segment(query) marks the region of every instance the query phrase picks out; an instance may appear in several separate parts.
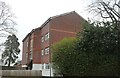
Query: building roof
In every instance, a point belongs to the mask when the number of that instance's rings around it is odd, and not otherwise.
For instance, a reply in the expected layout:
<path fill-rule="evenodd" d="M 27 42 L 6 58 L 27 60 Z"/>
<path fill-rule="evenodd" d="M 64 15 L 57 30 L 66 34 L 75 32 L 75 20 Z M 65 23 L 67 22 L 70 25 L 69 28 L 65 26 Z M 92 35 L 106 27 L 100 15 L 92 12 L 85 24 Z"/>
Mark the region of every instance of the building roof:
<path fill-rule="evenodd" d="M 58 18 L 58 17 L 67 15 L 73 13 L 75 13 L 83 19 L 85 19 L 79 15 L 79 14 L 74 11 L 72 11 L 70 12 L 64 13 L 59 15 L 53 16 L 49 18 L 48 17 L 48 21 L 47 19 L 40 27 L 34 29 L 29 33 L 27 34 L 25 38 L 24 38 L 22 42 L 24 42 L 24 40 L 36 30 L 38 29 L 42 29 L 45 25 L 53 19 Z"/>

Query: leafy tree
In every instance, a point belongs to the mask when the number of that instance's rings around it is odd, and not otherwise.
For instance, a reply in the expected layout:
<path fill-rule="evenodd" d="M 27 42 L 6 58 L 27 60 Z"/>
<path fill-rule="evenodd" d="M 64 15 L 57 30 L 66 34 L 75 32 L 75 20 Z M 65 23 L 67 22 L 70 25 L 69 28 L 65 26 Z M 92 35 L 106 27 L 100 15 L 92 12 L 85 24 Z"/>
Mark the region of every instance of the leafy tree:
<path fill-rule="evenodd" d="M 57 43 L 52 46 L 52 57 L 53 67 L 55 70 L 56 71 L 58 72 L 56 73 L 62 73 L 60 74 L 71 76 L 71 75 L 75 75 L 76 72 L 73 73 L 73 70 L 75 66 L 74 67 L 75 64 L 74 63 L 78 60 L 75 60 L 76 54 L 74 51 L 75 43 L 76 43 L 76 39 L 74 38 L 64 38 L 64 39 Z"/>
<path fill-rule="evenodd" d="M 53 67 L 56 71 L 57 68 L 57 72 L 64 74 L 62 75 L 73 76 L 119 76 L 120 72 L 120 56 L 119 58 L 120 54 L 119 49 L 120 43 L 119 45 L 120 39 L 120 35 L 119 37 L 120 31 L 116 30 L 115 25 L 108 22 L 103 22 L 101 23 L 92 23 L 94 24 L 85 23 L 84 29 L 83 32 L 78 34 L 78 38 L 76 39 L 66 38 L 59 42 L 53 45 L 52 50 L 53 53 L 52 54 Z"/>
<path fill-rule="evenodd" d="M 72 48 L 69 49 L 68 47 L 70 42 L 71 46 L 72 44 L 71 40 L 69 43 L 69 39 L 63 42 L 62 41 L 58 43 L 53 46 L 53 53 L 52 58 L 54 66 L 57 69 L 63 74 L 70 76 L 120 76 L 120 54 L 119 50 L 120 44 L 120 22 L 118 19 L 120 18 L 120 14 L 119 13 L 115 7 L 120 8 L 120 7 L 117 2 L 112 0 L 108 1 L 99 0 L 97 1 L 91 5 L 89 9 L 101 15 L 101 16 L 105 21 L 100 22 L 98 21 L 91 24 L 88 23 L 88 22 L 84 24 L 84 29 L 82 32 L 78 33 L 78 37 L 76 41 L 72 43 L 75 45 L 70 47 Z M 71 55 L 68 54 L 70 53 Z M 112 1 L 114 2 L 111 2 Z M 108 20 L 105 20 L 106 19 Z"/>
<path fill-rule="evenodd" d="M 94 14 L 101 15 L 99 16 L 103 18 L 103 20 L 107 20 L 107 22 L 100 22 L 95 24 L 94 22 L 91 27 L 91 25 L 87 26 L 90 28 L 85 29 L 84 34 L 81 35 L 83 36 L 80 43 L 79 44 L 79 50 L 81 46 L 81 51 L 82 51 L 86 52 L 90 54 L 94 53 L 97 58 L 102 60 L 101 62 L 96 60 L 95 64 L 98 64 L 94 71 L 98 71 L 97 72 L 97 74 L 104 75 L 111 75 L 115 76 L 120 74 L 120 62 L 119 58 L 120 54 L 119 50 L 120 42 L 120 23 L 119 18 L 120 20 L 120 15 L 119 10 L 120 12 L 120 6 L 118 2 L 118 0 L 96 0 L 96 2 L 95 2 L 89 6 L 90 11 L 94 12 Z M 96 74 L 95 72 L 93 73 Z M 91 57 L 93 57 L 92 55 Z M 94 59 L 96 59 L 95 57 Z"/>
<path fill-rule="evenodd" d="M 6 66 L 6 63 L 9 67 L 11 63 L 15 63 L 15 62 L 18 57 L 19 52 L 20 53 L 19 45 L 20 45 L 18 41 L 18 38 L 13 34 L 14 35 L 9 35 L 7 38 L 6 42 L 4 43 L 5 47 L 5 49 L 3 53 L 2 54 L 2 60 L 4 60 L 5 64 Z"/>
<path fill-rule="evenodd" d="M 120 56 L 119 58 L 120 54 L 119 49 L 120 43 L 119 45 L 120 39 L 120 31 L 114 26 L 115 24 L 108 21 L 108 22 L 97 23 L 95 24 L 96 23 L 90 24 L 86 24 L 85 29 L 84 27 L 84 31 L 83 33 L 79 33 L 79 35 L 80 41 L 78 42 L 77 49 L 80 54 L 86 54 L 86 57 L 81 59 L 87 59 L 85 60 L 88 62 L 84 62 L 83 65 L 85 70 L 82 72 L 84 72 L 83 74 L 90 76 L 119 76 L 120 72 L 119 67 L 120 69 Z M 79 60 L 81 61 L 83 60 Z"/>

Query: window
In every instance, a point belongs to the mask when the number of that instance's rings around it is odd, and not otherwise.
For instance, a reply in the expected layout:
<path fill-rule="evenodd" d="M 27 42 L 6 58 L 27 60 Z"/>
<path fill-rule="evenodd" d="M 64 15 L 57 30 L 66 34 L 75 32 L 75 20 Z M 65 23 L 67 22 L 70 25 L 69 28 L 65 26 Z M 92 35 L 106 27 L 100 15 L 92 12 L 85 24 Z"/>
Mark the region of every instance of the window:
<path fill-rule="evenodd" d="M 26 62 L 28 62 L 28 52 L 26 52 Z"/>
<path fill-rule="evenodd" d="M 45 34 L 45 40 L 48 40 L 49 38 L 49 33 Z"/>
<path fill-rule="evenodd" d="M 44 64 L 42 64 L 42 69 L 44 69 Z"/>
<path fill-rule="evenodd" d="M 42 35 L 41 40 L 41 42 L 44 42 L 44 37 Z"/>
<path fill-rule="evenodd" d="M 28 53 L 26 51 L 26 57 L 28 60 Z"/>
<path fill-rule="evenodd" d="M 28 41 L 27 43 L 27 48 L 28 46 Z"/>
<path fill-rule="evenodd" d="M 45 64 L 45 69 L 50 69 L 50 64 Z"/>
<path fill-rule="evenodd" d="M 46 55 L 49 54 L 49 47 L 45 49 L 45 53 Z"/>
<path fill-rule="evenodd" d="M 41 53 L 41 55 L 44 55 L 44 50 L 42 48 Z"/>
<path fill-rule="evenodd" d="M 32 51 L 30 51 L 30 59 L 32 59 Z"/>
<path fill-rule="evenodd" d="M 33 39 L 31 39 L 30 44 L 30 51 L 34 50 L 33 49 Z"/>

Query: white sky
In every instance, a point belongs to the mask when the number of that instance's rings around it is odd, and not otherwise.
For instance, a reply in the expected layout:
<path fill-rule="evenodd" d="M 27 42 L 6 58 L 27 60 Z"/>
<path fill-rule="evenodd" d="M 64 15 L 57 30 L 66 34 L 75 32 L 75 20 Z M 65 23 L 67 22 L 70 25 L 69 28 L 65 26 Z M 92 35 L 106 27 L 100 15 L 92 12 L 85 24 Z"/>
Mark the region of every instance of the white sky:
<path fill-rule="evenodd" d="M 23 39 L 31 30 L 40 26 L 50 17 L 61 14 L 68 12 L 75 11 L 84 18 L 87 19 L 88 17 L 88 13 L 87 15 L 85 8 L 86 10 L 87 5 L 93 0 L 3 0 L 1 1 L 5 1 L 7 5 L 8 4 L 11 8 L 12 12 L 14 13 L 17 18 L 14 20 L 16 21 L 18 25 L 15 28 L 18 30 L 16 34 L 19 39 L 21 52 L 22 54 L 22 41 Z M 21 60 L 21 57 L 20 58 Z"/>

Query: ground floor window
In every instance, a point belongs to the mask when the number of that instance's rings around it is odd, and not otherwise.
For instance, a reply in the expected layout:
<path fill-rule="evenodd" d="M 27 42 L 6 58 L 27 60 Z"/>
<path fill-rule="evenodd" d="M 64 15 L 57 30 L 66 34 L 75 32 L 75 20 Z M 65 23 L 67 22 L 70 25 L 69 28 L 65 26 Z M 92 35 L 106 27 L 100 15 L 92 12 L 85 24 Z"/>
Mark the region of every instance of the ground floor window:
<path fill-rule="evenodd" d="M 46 69 L 50 69 L 50 64 L 47 63 L 45 66 Z"/>
<path fill-rule="evenodd" d="M 42 64 L 42 69 L 44 69 L 44 64 Z"/>

